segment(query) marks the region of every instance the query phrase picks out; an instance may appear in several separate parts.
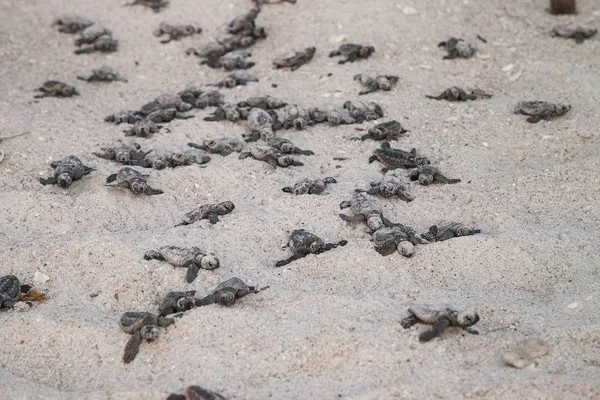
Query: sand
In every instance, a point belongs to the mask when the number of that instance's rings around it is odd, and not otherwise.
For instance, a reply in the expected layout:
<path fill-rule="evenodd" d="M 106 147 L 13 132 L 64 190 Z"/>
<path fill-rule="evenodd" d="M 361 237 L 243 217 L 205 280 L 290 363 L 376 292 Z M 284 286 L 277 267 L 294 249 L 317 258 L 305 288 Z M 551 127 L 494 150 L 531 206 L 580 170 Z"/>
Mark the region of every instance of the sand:
<path fill-rule="evenodd" d="M 49 301 L 23 312 L 10 311 L 0 316 L 0 399 L 162 399 L 195 383 L 234 399 L 389 399 L 432 398 L 541 399 L 600 398 L 600 304 L 598 223 L 600 219 L 599 38 L 582 43 L 549 37 L 549 30 L 559 20 L 598 23 L 600 8 L 592 1 L 580 1 L 578 17 L 553 17 L 545 12 L 546 1 L 463 1 L 309 0 L 265 6 L 259 20 L 270 36 L 251 49 L 259 82 L 224 92 L 228 101 L 267 93 L 306 107 L 355 99 L 360 88 L 351 78 L 358 72 L 377 71 L 401 76 L 394 91 L 369 95 L 383 106 L 387 119 L 398 119 L 411 132 L 393 145 L 405 149 L 415 148 L 461 184 L 410 187 L 416 201 L 376 200 L 390 219 L 424 230 L 440 219 L 460 221 L 483 230 L 482 234 L 419 247 L 413 259 L 376 254 L 364 226 L 339 219 L 339 203 L 380 175 L 378 163 L 366 163 L 378 143 L 353 141 L 355 125 L 333 128 L 323 125 L 278 134 L 318 154 L 301 158 L 305 167 L 274 170 L 258 161 L 216 156 L 207 166 L 149 172 L 151 185 L 166 191 L 162 196 L 142 197 L 102 186 L 106 177 L 119 167 L 90 154 L 122 136 L 122 127 L 105 123 L 102 118 L 123 108 L 136 108 L 160 94 L 220 80 L 225 72 L 200 66 L 198 58 L 186 56 L 184 50 L 217 35 L 230 19 L 248 9 L 250 1 L 175 1 L 158 15 L 142 7 L 121 7 L 122 2 L 81 0 L 76 9 L 66 0 L 28 1 L 4 0 L 0 6 L 0 137 L 29 133 L 0 143 L 6 155 L 0 166 L 0 275 L 13 274 L 30 283 L 38 270 L 51 278 L 38 288 L 48 293 Z M 128 336 L 118 328 L 119 315 L 128 310 L 156 310 L 160 298 L 170 290 L 197 290 L 201 295 L 232 275 L 269 290 L 244 298 L 232 308 L 214 306 L 191 310 L 151 344 L 144 343 L 136 360 L 128 366 L 120 361 Z M 412 302 L 446 302 L 480 312 L 479 337 L 451 329 L 439 339 L 420 345 L 417 337 L 423 326 L 405 330 L 399 324 Z M 118 53 L 74 56 L 72 38 L 49 27 L 54 17 L 65 12 L 78 12 L 105 24 L 121 42 Z M 196 118 L 169 123 L 170 130 L 139 141 L 143 146 L 163 151 L 185 150 L 187 142 L 246 133 L 243 124 L 204 122 L 207 111 L 194 111 Z M 145 251 L 166 244 L 195 245 L 217 254 L 222 266 L 214 271 L 203 271 L 193 284 L 184 283 L 185 270 L 141 258 Z M 275 269 L 274 262 L 289 255 L 283 247 L 291 230 L 304 227 L 329 241 L 348 239 L 349 245 Z M 73 154 L 97 170 L 67 189 L 39 185 L 38 178 L 50 174 L 49 162 Z M 518 100 L 537 99 L 572 104 L 572 111 L 558 119 L 533 125 L 511 112 Z M 546 340 L 550 352 L 522 371 L 503 365 L 502 355 L 528 337 Z M 233 200 L 237 208 L 213 227 L 206 221 L 174 229 L 183 214 L 201 203 Z M 202 35 L 163 45 L 151 34 L 161 20 L 196 23 L 204 29 Z M 346 41 L 373 44 L 378 51 L 368 60 L 340 66 L 326 54 L 338 46 L 342 34 Z M 333 176 L 340 182 L 329 187 L 327 195 L 293 197 L 280 190 L 301 178 Z M 480 52 L 474 59 L 447 61 L 436 44 L 454 35 L 476 42 Z M 492 99 L 458 104 L 425 99 L 454 85 L 491 91 Z M 316 45 L 315 60 L 294 72 L 272 69 L 271 60 L 284 52 Z M 32 100 L 35 88 L 50 78 L 77 85 L 82 95 L 73 98 Z M 103 64 L 112 65 L 129 79 L 129 83 L 88 84 L 75 77 Z M 487 39 L 487 45 L 475 39 L 476 33 Z"/>

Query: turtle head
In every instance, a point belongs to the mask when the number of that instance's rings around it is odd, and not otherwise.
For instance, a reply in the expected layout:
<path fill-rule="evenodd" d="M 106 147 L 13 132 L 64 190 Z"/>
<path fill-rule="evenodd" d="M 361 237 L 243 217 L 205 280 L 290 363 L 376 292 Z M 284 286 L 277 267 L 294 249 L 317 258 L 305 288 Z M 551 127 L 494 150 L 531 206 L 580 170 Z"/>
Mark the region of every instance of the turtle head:
<path fill-rule="evenodd" d="M 281 148 L 280 147 L 281 152 L 289 154 L 290 153 L 292 153 L 294 149 L 294 145 L 292 143 L 286 142 L 284 143 L 282 143 Z"/>
<path fill-rule="evenodd" d="M 57 179 L 57 184 L 61 187 L 66 188 L 70 186 L 73 180 L 71 175 L 67 173 L 63 173 L 59 175 L 58 175 L 56 179 Z"/>
<path fill-rule="evenodd" d="M 367 57 L 371 55 L 371 54 L 375 52 L 375 48 L 372 46 L 365 46 L 361 48 L 359 53 L 361 57 Z"/>
<path fill-rule="evenodd" d="M 201 255 L 199 260 L 197 260 L 197 264 L 203 269 L 209 270 L 213 270 L 219 267 L 220 263 L 219 259 L 211 255 Z"/>
<path fill-rule="evenodd" d="M 235 206 L 233 202 L 229 201 L 226 201 L 219 204 L 219 212 L 221 215 L 229 213 L 235 209 Z"/>
<path fill-rule="evenodd" d="M 217 150 L 218 144 L 219 143 L 215 140 L 210 140 L 204 140 L 203 143 L 203 147 L 209 150 Z"/>
<path fill-rule="evenodd" d="M 468 311 L 463 311 L 458 313 L 457 317 L 457 321 L 461 327 L 468 327 L 472 326 L 478 322 L 480 318 L 476 312 L 470 310 Z"/>
<path fill-rule="evenodd" d="M 142 338 L 149 342 L 153 341 L 154 340 L 158 337 L 159 331 L 157 326 L 155 325 L 146 325 L 142 327 L 140 331 Z"/>
<path fill-rule="evenodd" d="M 228 88 L 232 88 L 235 87 L 237 82 L 236 82 L 235 78 L 231 77 L 228 77 L 223 80 L 223 85 Z"/>
<path fill-rule="evenodd" d="M 389 182 L 385 182 L 380 185 L 380 190 L 381 194 L 385 197 L 389 197 L 394 195 L 396 193 L 398 186 L 394 184 Z"/>
<path fill-rule="evenodd" d="M 134 194 L 138 195 L 139 194 L 145 193 L 147 189 L 147 183 L 140 179 L 135 179 L 130 185 L 131 190 Z"/>
<path fill-rule="evenodd" d="M 159 170 L 165 169 L 167 166 L 167 162 L 165 158 L 160 157 L 155 159 L 152 162 L 153 168 Z"/>
<path fill-rule="evenodd" d="M 215 302 L 221 305 L 226 306 L 231 306 L 233 305 L 235 301 L 235 297 L 236 297 L 234 292 L 230 290 L 222 290 L 215 294 Z"/>
<path fill-rule="evenodd" d="M 130 152 L 128 151 L 118 151 L 115 156 L 116 161 L 123 164 L 127 163 L 131 161 Z"/>
<path fill-rule="evenodd" d="M 315 240 L 317 241 L 313 241 L 309 246 L 309 249 L 310 253 L 315 254 L 322 252 L 324 248 L 324 244 L 323 241 L 319 240 Z"/>
<path fill-rule="evenodd" d="M 193 296 L 187 296 L 181 298 L 177 300 L 177 307 L 178 311 L 186 311 L 191 309 L 195 307 L 195 300 Z"/>

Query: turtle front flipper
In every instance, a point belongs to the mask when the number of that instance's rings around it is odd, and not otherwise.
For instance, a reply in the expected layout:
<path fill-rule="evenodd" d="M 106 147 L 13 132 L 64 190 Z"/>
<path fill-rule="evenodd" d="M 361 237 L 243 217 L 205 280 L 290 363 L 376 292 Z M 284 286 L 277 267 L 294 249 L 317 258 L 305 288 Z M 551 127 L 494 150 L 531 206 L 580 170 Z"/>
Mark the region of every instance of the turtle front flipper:
<path fill-rule="evenodd" d="M 109 175 L 106 179 L 106 183 L 108 184 L 116 181 L 117 177 L 117 174 L 113 174 Z"/>
<path fill-rule="evenodd" d="M 165 193 L 161 190 L 152 188 L 153 187 L 147 186 L 145 190 L 145 194 L 150 196 L 153 195 L 157 195 Z"/>
<path fill-rule="evenodd" d="M 138 329 L 132 336 L 126 344 L 123 356 L 123 363 L 127 364 L 133 361 L 137 355 L 139 351 L 140 345 L 142 341 L 142 337 L 140 332 Z"/>
<path fill-rule="evenodd" d="M 478 331 L 474 329 L 469 327 L 467 327 L 463 328 L 463 329 L 470 334 L 479 335 L 479 332 Z"/>
<path fill-rule="evenodd" d="M 401 321 L 401 325 L 404 329 L 408 329 L 413 326 L 420 321 L 419 320 L 414 314 L 405 318 Z"/>
<path fill-rule="evenodd" d="M 198 307 L 210 305 L 215 303 L 215 298 L 213 294 L 212 294 L 200 299 L 195 299 L 195 306 Z"/>
<path fill-rule="evenodd" d="M 397 246 L 393 243 L 388 244 L 390 245 L 385 246 L 375 247 L 375 249 L 380 255 L 384 256 L 388 256 L 392 254 L 397 250 Z"/>
<path fill-rule="evenodd" d="M 424 331 L 419 335 L 419 340 L 422 342 L 426 342 L 431 340 L 441 335 L 450 325 L 450 321 L 447 317 L 443 317 L 436 320 L 436 322 L 432 325 L 431 329 Z"/>
<path fill-rule="evenodd" d="M 531 116 L 527 118 L 526 121 L 530 123 L 538 123 L 542 118 L 539 116 Z"/>
<path fill-rule="evenodd" d="M 291 263 L 292 262 L 302 258 L 306 256 L 306 254 L 296 254 L 286 259 L 278 261 L 275 263 L 275 267 L 281 267 Z"/>
<path fill-rule="evenodd" d="M 219 217 L 217 213 L 210 213 L 207 217 L 207 218 L 212 225 L 213 223 L 213 225 L 219 222 Z"/>
<path fill-rule="evenodd" d="M 325 244 L 324 249 L 324 251 L 327 251 L 335 248 L 339 246 L 341 247 L 345 246 L 348 242 L 347 240 L 342 240 L 337 243 L 329 243 Z"/>
<path fill-rule="evenodd" d="M 434 181 L 435 181 L 446 184 L 451 184 L 460 183 L 461 181 L 461 179 L 456 179 L 448 178 L 445 176 L 440 174 L 436 174 L 434 177 Z"/>
<path fill-rule="evenodd" d="M 41 178 L 40 177 L 39 182 L 43 185 L 57 184 L 57 179 L 54 177 L 50 177 L 46 178 Z"/>
<path fill-rule="evenodd" d="M 198 265 L 195 263 L 190 263 L 187 270 L 186 276 L 186 280 L 188 283 L 192 283 L 197 277 L 200 269 Z"/>
<path fill-rule="evenodd" d="M 91 168 L 86 166 L 84 166 L 84 175 L 86 175 L 96 170 L 95 168 Z"/>

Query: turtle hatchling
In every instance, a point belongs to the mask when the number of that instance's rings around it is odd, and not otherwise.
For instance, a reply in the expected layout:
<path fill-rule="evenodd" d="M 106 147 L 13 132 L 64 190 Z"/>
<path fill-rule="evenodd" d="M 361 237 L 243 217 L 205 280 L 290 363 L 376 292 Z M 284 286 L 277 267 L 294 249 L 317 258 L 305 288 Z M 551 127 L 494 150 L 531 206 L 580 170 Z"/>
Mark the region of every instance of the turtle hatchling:
<path fill-rule="evenodd" d="M 175 227 L 179 226 L 188 225 L 201 220 L 206 219 L 212 224 L 216 224 L 219 220 L 219 216 L 229 214 L 236 208 L 232 201 L 225 201 L 225 202 L 210 204 L 204 204 L 185 214 L 181 223 L 175 225 Z"/>
<path fill-rule="evenodd" d="M 332 177 L 325 177 L 327 178 L 313 180 L 306 178 L 296 183 L 295 183 L 293 187 L 283 187 L 283 192 L 291 193 L 295 195 L 312 194 L 318 195 L 324 192 L 328 184 L 337 183 L 336 179 Z"/>
<path fill-rule="evenodd" d="M 182 395 L 178 394 L 172 394 L 168 396 L 167 400 L 227 400 L 225 397 L 215 392 L 210 391 L 203 388 L 199 386 L 193 385 L 195 386 L 190 386 L 185 390 L 185 394 Z"/>
<path fill-rule="evenodd" d="M 438 169 L 429 165 L 423 165 L 409 172 L 409 179 L 412 181 L 418 181 L 422 185 L 426 186 L 435 183 L 449 184 L 453 184 L 461 182 L 461 179 L 456 179 L 448 178 L 441 173 Z"/>
<path fill-rule="evenodd" d="M 399 136 L 404 134 L 408 131 L 402 127 L 402 125 L 397 120 L 393 120 L 382 123 L 376 125 L 368 130 L 367 134 L 361 136 L 359 140 L 363 140 L 372 139 L 377 141 L 386 140 L 386 141 L 393 140 L 397 140 Z"/>
<path fill-rule="evenodd" d="M 370 197 L 367 193 L 360 191 L 355 191 L 351 200 L 340 203 L 340 209 L 350 208 L 351 215 L 347 215 L 342 213 L 339 214 L 340 218 L 348 222 L 353 222 L 360 221 L 365 222 L 368 228 L 372 231 L 376 231 L 385 226 L 392 226 L 393 224 L 383 216 L 381 210 L 375 207 L 371 201 Z"/>
<path fill-rule="evenodd" d="M 156 195 L 163 194 L 163 191 L 150 187 L 147 183 L 148 174 L 144 174 L 137 171 L 130 167 L 124 167 L 119 170 L 118 173 L 109 175 L 106 180 L 106 186 L 127 188 L 136 195 L 142 194 L 143 193 L 147 195 Z"/>
<path fill-rule="evenodd" d="M 92 154 L 100 158 L 113 161 L 125 165 L 132 165 L 145 159 L 145 157 L 152 151 L 143 151 L 138 143 L 126 144 L 119 140 L 112 147 L 102 147 L 100 152 L 93 152 Z"/>
<path fill-rule="evenodd" d="M 277 98 L 267 95 L 265 96 L 259 96 L 251 97 L 245 100 L 238 103 L 238 107 L 259 108 L 265 110 L 271 110 L 280 108 L 285 107 L 287 103 Z"/>
<path fill-rule="evenodd" d="M 298 229 L 293 231 L 292 232 L 287 247 L 292 251 L 293 255 L 286 259 L 276 262 L 275 267 L 279 267 L 284 266 L 309 254 L 319 254 L 335 248 L 339 246 L 344 246 L 347 244 L 347 240 L 342 240 L 336 243 L 326 243 L 320 238 L 314 234 L 302 229 Z"/>
<path fill-rule="evenodd" d="M 193 107 L 193 105 L 182 100 L 180 96 L 172 94 L 166 93 L 158 96 L 152 101 L 145 104 L 140 108 L 140 113 L 144 115 L 148 115 L 158 110 L 167 109 L 175 109 L 180 112 L 185 112 L 191 110 Z"/>
<path fill-rule="evenodd" d="M 368 159 L 369 163 L 376 161 L 378 161 L 386 167 L 381 171 L 385 172 L 399 168 L 416 168 L 425 165 L 429 165 L 430 161 L 426 157 L 418 156 L 414 148 L 409 152 L 398 149 L 392 148 L 389 142 L 383 142 L 380 148 L 375 150 L 373 155 Z"/>
<path fill-rule="evenodd" d="M 112 31 L 108 29 L 103 25 L 98 23 L 94 23 L 83 30 L 78 38 L 76 38 L 74 42 L 76 46 L 80 46 L 84 44 L 91 44 L 95 42 L 99 37 L 106 35 L 112 35 Z"/>
<path fill-rule="evenodd" d="M 173 40 L 179 40 L 182 38 L 194 35 L 195 34 L 200 34 L 203 30 L 199 27 L 195 27 L 190 24 L 170 24 L 166 22 L 161 22 L 158 29 L 153 32 L 154 37 L 159 37 L 163 35 L 167 35 L 167 39 L 161 40 L 160 43 L 164 44 L 168 43 Z"/>
<path fill-rule="evenodd" d="M 97 69 L 93 69 L 91 73 L 87 75 L 77 76 L 78 79 L 83 80 L 89 82 L 111 82 L 116 81 L 127 82 L 127 79 L 121 76 L 117 70 L 109 66 L 103 66 Z"/>
<path fill-rule="evenodd" d="M 43 178 L 39 180 L 42 185 L 57 184 L 61 187 L 66 188 L 70 186 L 73 181 L 81 179 L 84 176 L 95 170 L 95 169 L 85 166 L 78 157 L 71 155 L 61 160 L 52 162 L 50 165 L 54 170 L 53 177 Z"/>
<path fill-rule="evenodd" d="M 168 293 L 161 301 L 159 308 L 159 317 L 163 317 L 169 315 L 181 312 L 187 311 L 195 307 L 195 297 L 196 291 L 189 291 L 185 292 L 177 291 L 173 291 Z"/>
<path fill-rule="evenodd" d="M 238 122 L 236 121 L 247 119 L 249 114 L 247 110 L 243 108 L 238 107 L 236 103 L 226 103 L 228 102 L 222 104 L 215 109 L 211 115 L 205 117 L 204 120 L 210 122 L 221 121 L 226 120 L 232 122 Z"/>
<path fill-rule="evenodd" d="M 185 102 L 189 104 L 194 105 L 198 97 L 204 92 L 203 88 L 198 87 L 191 85 L 193 86 L 189 86 L 182 91 L 177 94 L 183 102 Z"/>
<path fill-rule="evenodd" d="M 182 152 L 176 152 L 171 154 L 169 158 L 170 167 L 173 168 L 181 166 L 188 166 L 193 164 L 202 165 L 210 162 L 211 158 L 207 155 L 200 151 L 196 149 L 189 149 Z"/>
<path fill-rule="evenodd" d="M 489 98 L 493 95 L 483 92 L 482 90 L 476 89 L 468 93 L 460 87 L 452 87 L 445 90 L 438 96 L 434 96 L 426 95 L 427 98 L 438 100 L 456 101 L 460 101 L 475 100 L 485 98 Z"/>
<path fill-rule="evenodd" d="M 367 102 L 359 101 L 346 101 L 343 106 L 344 108 L 348 110 L 357 123 L 361 123 L 365 120 L 369 121 L 384 117 L 384 113 L 380 105 L 376 103 L 371 101 Z"/>
<path fill-rule="evenodd" d="M 135 1 L 125 4 L 125 6 L 130 6 L 139 5 L 147 7 L 151 9 L 155 12 L 160 12 L 162 8 L 164 8 L 168 6 L 170 2 L 171 1 L 161 0 L 133 0 Z"/>
<path fill-rule="evenodd" d="M 226 70 L 230 71 L 238 69 L 248 69 L 254 66 L 256 63 L 247 60 L 251 55 L 251 53 L 241 50 L 234 50 L 223 55 L 217 59 L 213 61 L 209 59 L 202 61 L 201 64 L 205 64 L 212 68 L 216 69 L 221 67 Z"/>
<path fill-rule="evenodd" d="M 409 258 L 413 256 L 415 251 L 415 246 L 409 239 L 407 234 L 400 226 L 394 226 L 390 227 L 383 227 L 379 229 L 372 234 L 372 240 L 376 251 L 383 256 L 387 256 L 392 254 L 397 251 L 404 257 Z"/>
<path fill-rule="evenodd" d="M 203 109 L 207 107 L 221 107 L 224 103 L 224 96 L 220 92 L 216 90 L 205 92 L 199 95 L 194 104 L 196 108 Z"/>
<path fill-rule="evenodd" d="M 58 26 L 58 30 L 59 32 L 72 34 L 80 32 L 86 28 L 94 24 L 93 21 L 83 16 L 75 14 L 64 14 L 54 19 L 52 26 Z"/>
<path fill-rule="evenodd" d="M 0 310 L 4 311 L 7 309 L 13 308 L 14 304 L 19 300 L 21 293 L 21 285 L 19 280 L 16 276 L 12 275 L 9 275 L 0 277 Z"/>
<path fill-rule="evenodd" d="M 263 109 L 259 108 L 252 108 L 248 114 L 247 125 L 250 131 L 250 135 L 246 135 L 245 140 L 248 142 L 260 139 L 267 141 L 275 137 L 273 130 L 274 121 L 271 115 Z"/>
<path fill-rule="evenodd" d="M 406 202 L 410 202 L 414 200 L 414 197 L 408 191 L 408 187 L 405 176 L 400 174 L 400 172 L 396 170 L 388 170 L 382 178 L 370 183 L 370 189 L 366 192 L 371 195 L 379 195 L 385 198 L 389 198 L 395 196 Z"/>
<path fill-rule="evenodd" d="M 146 120 L 154 122 L 155 124 L 166 123 L 173 121 L 175 119 L 181 119 L 183 120 L 192 118 L 195 116 L 180 112 L 174 108 L 169 108 L 165 109 L 160 109 L 150 113 L 146 116 Z"/>
<path fill-rule="evenodd" d="M 359 59 L 366 59 L 372 55 L 375 51 L 375 48 L 372 46 L 365 46 L 357 44 L 346 43 L 339 46 L 338 50 L 331 51 L 328 57 L 342 56 L 346 57 L 345 59 L 338 61 L 338 64 L 343 64 L 347 62 L 353 62 Z"/>
<path fill-rule="evenodd" d="M 249 148 L 241 152 L 239 159 L 243 159 L 249 157 L 251 157 L 257 160 L 265 162 L 269 164 L 274 168 L 280 167 L 284 168 L 292 166 L 303 166 L 304 164 L 296 160 L 289 155 L 285 155 L 276 149 L 270 146 L 259 145 L 249 146 Z"/>
<path fill-rule="evenodd" d="M 552 36 L 558 37 L 569 38 L 574 39 L 576 43 L 580 44 L 581 43 L 597 34 L 598 30 L 590 27 L 587 27 L 575 24 L 564 24 L 555 26 L 552 30 Z"/>
<path fill-rule="evenodd" d="M 358 94 L 361 95 L 369 94 L 379 90 L 389 91 L 395 86 L 399 79 L 399 76 L 385 75 L 377 75 L 373 76 L 363 73 L 361 73 L 354 76 L 354 80 L 358 82 L 368 90 L 359 92 Z"/>
<path fill-rule="evenodd" d="M 421 237 L 429 242 L 433 242 L 444 241 L 455 237 L 475 235 L 476 234 L 481 233 L 481 229 L 470 228 L 461 223 L 453 222 L 442 222 L 437 224 L 430 227 L 427 233 L 421 235 Z"/>
<path fill-rule="evenodd" d="M 273 137 L 267 141 L 267 144 L 284 154 L 312 155 L 314 155 L 314 152 L 310 150 L 303 150 L 295 146 L 290 140 L 279 137 Z"/>
<path fill-rule="evenodd" d="M 476 53 L 476 48 L 466 41 L 462 39 L 453 37 L 448 40 L 439 43 L 438 46 L 443 48 L 447 51 L 447 55 L 442 58 L 444 59 L 467 58 L 471 57 Z"/>
<path fill-rule="evenodd" d="M 55 97 L 71 97 L 74 95 L 79 95 L 79 94 L 75 87 L 69 85 L 62 82 L 56 81 L 46 81 L 43 85 L 35 90 L 41 92 L 41 94 L 35 95 L 34 98 Z"/>
<path fill-rule="evenodd" d="M 158 317 L 157 315 L 147 312 L 126 312 L 121 316 L 120 323 L 121 329 L 132 336 L 126 344 L 123 357 L 123 362 L 128 363 L 132 362 L 138 354 L 140 346 L 143 340 L 151 342 L 157 339 L 159 335 L 159 327 L 166 327 L 174 323 L 174 319 L 170 318 Z"/>
<path fill-rule="evenodd" d="M 251 82 L 259 82 L 258 78 L 252 75 L 246 70 L 242 69 L 243 70 L 236 70 L 232 72 L 225 78 L 221 81 L 215 84 L 210 84 L 206 86 L 216 86 L 222 88 L 233 88 L 237 86 L 244 86 Z"/>
<path fill-rule="evenodd" d="M 294 71 L 303 65 L 311 61 L 316 51 L 316 47 L 309 47 L 300 51 L 295 51 L 291 53 L 281 57 L 276 58 L 273 62 L 275 69 L 284 68 L 289 68 Z"/>
<path fill-rule="evenodd" d="M 74 53 L 78 55 L 83 54 L 87 54 L 95 52 L 102 52 L 106 53 L 113 52 L 117 51 L 119 42 L 110 35 L 102 35 L 92 43 L 90 45 L 81 47 L 81 48 L 74 50 Z"/>
<path fill-rule="evenodd" d="M 104 120 L 105 122 L 114 123 L 116 126 L 122 123 L 133 124 L 143 119 L 143 117 L 138 111 L 132 110 L 123 110 L 116 113 L 107 116 Z"/>
<path fill-rule="evenodd" d="M 153 250 L 145 252 L 144 259 L 149 260 L 159 260 L 167 262 L 175 267 L 182 267 L 187 268 L 186 280 L 189 284 L 194 281 L 199 273 L 200 269 L 213 270 L 219 267 L 220 263 L 218 259 L 212 255 L 210 255 L 196 247 L 185 248 L 174 246 L 164 246 L 155 251 Z"/>
<path fill-rule="evenodd" d="M 206 151 L 212 154 L 219 154 L 222 156 L 226 156 L 234 152 L 241 152 L 243 148 L 243 144 L 237 139 L 232 137 L 222 137 L 224 138 L 210 139 L 204 140 L 201 145 L 193 143 L 188 143 L 188 146 Z"/>
<path fill-rule="evenodd" d="M 357 122 L 351 114 L 349 110 L 341 107 L 337 107 L 332 105 L 328 105 L 324 107 L 314 107 L 309 109 L 308 112 L 310 119 L 313 123 L 320 123 L 327 122 L 331 126 L 353 124 Z"/>
<path fill-rule="evenodd" d="M 258 289 L 253 286 L 249 286 L 243 282 L 240 278 L 234 277 L 218 285 L 212 293 L 201 299 L 196 299 L 196 306 L 198 307 L 213 304 L 219 304 L 225 306 L 233 306 L 236 300 L 245 296 L 251 293 L 258 293 L 268 288 L 268 286 Z"/>
<path fill-rule="evenodd" d="M 478 332 L 470 328 L 478 322 L 480 318 L 476 312 L 470 310 L 462 311 L 458 311 L 451 307 L 443 305 L 416 304 L 408 308 L 409 316 L 402 320 L 401 324 L 404 329 L 408 329 L 418 323 L 433 325 L 430 329 L 424 331 L 419 334 L 419 340 L 422 342 L 427 342 L 439 336 L 449 327 L 459 327 L 471 334 L 478 334 Z"/>
<path fill-rule="evenodd" d="M 293 127 L 298 130 L 303 130 L 308 125 L 314 124 L 313 123 L 310 118 L 307 110 L 302 107 L 298 105 L 288 105 L 281 110 L 281 121 L 285 129 L 289 129 Z"/>
<path fill-rule="evenodd" d="M 162 127 L 162 125 L 156 124 L 153 120 L 149 119 L 141 119 L 133 124 L 130 128 L 123 131 L 126 137 L 134 136 L 139 137 L 146 138 L 159 131 Z"/>
<path fill-rule="evenodd" d="M 550 120 L 565 114 L 571 110 L 571 105 L 549 103 L 544 101 L 522 101 L 517 104 L 515 111 L 515 114 L 519 114 L 528 115 L 527 122 L 532 123 L 536 123 L 542 120 L 550 121 Z"/>

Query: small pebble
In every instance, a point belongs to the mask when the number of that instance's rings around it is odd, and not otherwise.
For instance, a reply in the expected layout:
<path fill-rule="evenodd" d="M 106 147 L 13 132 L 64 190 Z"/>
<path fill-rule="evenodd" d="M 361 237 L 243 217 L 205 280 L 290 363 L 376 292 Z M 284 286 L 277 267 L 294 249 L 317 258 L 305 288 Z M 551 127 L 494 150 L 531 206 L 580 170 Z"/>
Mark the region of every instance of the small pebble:
<path fill-rule="evenodd" d="M 575 302 L 570 304 L 567 307 L 570 309 L 574 309 L 578 307 L 579 305 L 579 303 Z"/>
<path fill-rule="evenodd" d="M 36 271 L 34 275 L 33 281 L 35 285 L 40 285 L 46 283 L 50 278 L 50 277 L 38 271 Z"/>
<path fill-rule="evenodd" d="M 518 345 L 516 350 L 510 351 L 503 355 L 503 361 L 508 365 L 520 369 L 524 368 L 532 364 L 534 359 L 538 358 L 547 354 L 549 349 L 545 341 L 538 338 L 531 339 L 528 339 L 522 342 Z"/>

